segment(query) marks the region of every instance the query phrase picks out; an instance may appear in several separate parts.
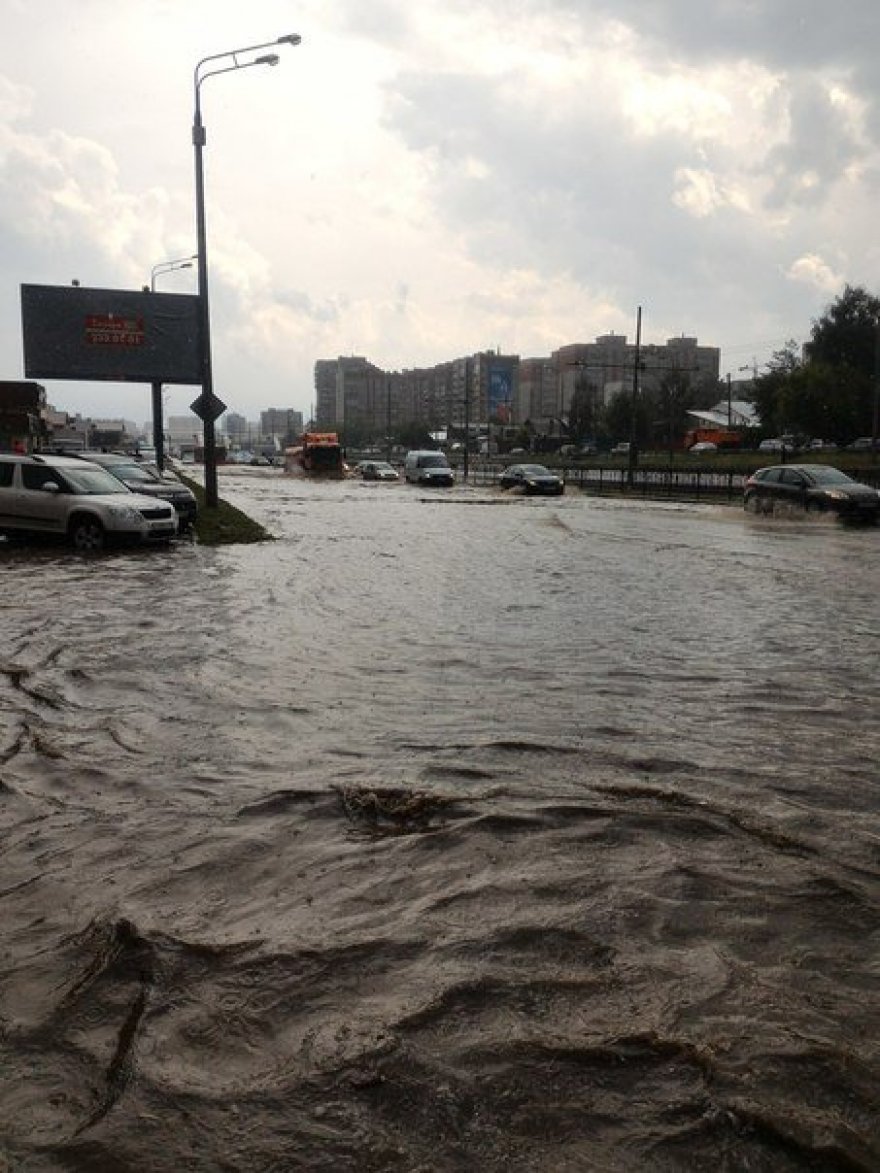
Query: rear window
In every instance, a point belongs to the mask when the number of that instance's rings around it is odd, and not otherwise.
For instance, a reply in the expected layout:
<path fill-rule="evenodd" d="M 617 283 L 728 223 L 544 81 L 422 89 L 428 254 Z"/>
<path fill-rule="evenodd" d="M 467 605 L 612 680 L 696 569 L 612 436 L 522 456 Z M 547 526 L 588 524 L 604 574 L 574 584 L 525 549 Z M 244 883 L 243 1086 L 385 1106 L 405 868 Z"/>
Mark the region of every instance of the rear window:
<path fill-rule="evenodd" d="M 10 487 L 12 484 L 15 466 L 13 462 L 5 462 L 0 462 L 0 487 Z"/>

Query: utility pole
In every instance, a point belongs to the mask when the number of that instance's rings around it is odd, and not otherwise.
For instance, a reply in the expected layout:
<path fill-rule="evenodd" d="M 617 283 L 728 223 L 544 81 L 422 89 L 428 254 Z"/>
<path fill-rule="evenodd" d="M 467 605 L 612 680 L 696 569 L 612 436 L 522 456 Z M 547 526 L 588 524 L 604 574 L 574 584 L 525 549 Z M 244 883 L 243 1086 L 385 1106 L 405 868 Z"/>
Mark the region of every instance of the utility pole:
<path fill-rule="evenodd" d="M 878 432 L 880 432 L 880 319 L 875 325 L 875 355 L 874 378 L 874 392 L 872 426 L 872 463 L 876 463 L 878 455 Z"/>
<path fill-rule="evenodd" d="M 469 471 L 469 453 L 470 431 L 469 398 L 469 387 L 467 367 L 465 363 L 464 376 L 464 446 L 463 475 L 465 484 L 467 483 Z"/>
<path fill-rule="evenodd" d="M 628 482 L 631 489 L 634 484 L 634 475 L 638 460 L 637 437 L 637 414 L 639 391 L 640 354 L 641 322 L 642 309 L 640 305 L 637 309 L 637 318 L 632 393 L 630 432 L 630 444 L 628 460 Z"/>
<path fill-rule="evenodd" d="M 392 445 L 391 438 L 391 376 L 386 374 L 386 459 L 390 464 L 391 458 L 391 449 Z"/>

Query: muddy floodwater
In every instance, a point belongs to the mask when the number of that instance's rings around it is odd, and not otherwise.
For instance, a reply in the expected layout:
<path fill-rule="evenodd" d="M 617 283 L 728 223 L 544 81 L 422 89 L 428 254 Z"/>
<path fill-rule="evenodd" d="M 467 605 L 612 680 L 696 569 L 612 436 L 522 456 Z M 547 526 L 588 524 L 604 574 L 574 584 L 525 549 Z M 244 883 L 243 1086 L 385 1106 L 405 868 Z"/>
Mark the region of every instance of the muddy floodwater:
<path fill-rule="evenodd" d="M 753 518 L 736 507 L 566 497 L 539 501 L 474 488 L 428 491 L 402 485 L 303 482 L 251 470 L 220 475 L 221 494 L 267 525 L 278 540 L 256 545 L 76 556 L 57 546 L 0 546 L 0 1171 L 203 1171 L 713 1171 L 876 1170 L 880 1167 L 880 532 L 804 516 Z"/>

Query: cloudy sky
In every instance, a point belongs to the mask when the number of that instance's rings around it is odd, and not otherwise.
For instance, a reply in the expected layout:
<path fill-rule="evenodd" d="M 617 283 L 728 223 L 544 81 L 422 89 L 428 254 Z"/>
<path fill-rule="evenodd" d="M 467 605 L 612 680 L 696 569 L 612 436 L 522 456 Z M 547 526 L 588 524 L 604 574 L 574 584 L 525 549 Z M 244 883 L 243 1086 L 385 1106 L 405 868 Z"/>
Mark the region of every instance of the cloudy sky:
<path fill-rule="evenodd" d="M 687 333 L 722 349 L 722 373 L 762 363 L 790 337 L 799 340 L 848 281 L 880 294 L 880 248 L 876 226 L 880 189 L 880 4 L 868 0 L 406 0 L 0 0 L 0 379 L 23 378 L 19 299 L 22 282 L 140 289 L 155 264 L 195 253 L 192 127 L 194 66 L 206 56 L 297 32 L 303 44 L 280 49 L 281 65 L 210 78 L 202 88 L 215 389 L 230 407 L 253 419 L 264 406 L 312 408 L 314 360 L 357 353 L 388 369 L 422 366 L 492 347 L 530 357 L 611 331 L 633 335 L 640 305 L 645 343 Z M 50 399 L 63 410 L 143 420 L 149 417 L 148 387 L 47 382 Z M 194 268 L 157 279 L 166 292 L 196 292 Z M 172 388 L 167 410 L 185 412 L 194 389 Z"/>

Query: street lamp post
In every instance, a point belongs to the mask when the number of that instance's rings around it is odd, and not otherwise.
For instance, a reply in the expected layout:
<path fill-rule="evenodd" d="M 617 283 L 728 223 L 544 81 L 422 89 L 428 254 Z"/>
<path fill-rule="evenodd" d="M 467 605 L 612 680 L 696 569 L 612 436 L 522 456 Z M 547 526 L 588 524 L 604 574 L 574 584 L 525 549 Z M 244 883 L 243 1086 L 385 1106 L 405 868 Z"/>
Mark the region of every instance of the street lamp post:
<path fill-rule="evenodd" d="M 195 182 L 198 278 L 200 306 L 200 332 L 202 391 L 193 408 L 203 421 L 203 436 L 205 479 L 205 499 L 207 507 L 217 507 L 218 501 L 215 421 L 226 407 L 214 394 L 211 352 L 204 188 L 203 152 L 206 136 L 201 113 L 200 91 L 202 83 L 209 77 L 257 65 L 278 65 L 279 57 L 273 53 L 262 55 L 252 60 L 240 61 L 238 57 L 282 44 L 297 45 L 302 41 L 298 34 L 288 34 L 270 42 L 227 51 L 204 58 L 198 62 L 194 72 L 194 116 L 192 134 L 195 158 Z M 203 71 L 203 67 L 230 58 L 232 63 Z"/>
<path fill-rule="evenodd" d="M 153 443 L 156 454 L 156 462 L 160 471 L 164 471 L 164 430 L 162 396 L 162 383 L 158 381 L 152 381 L 152 403 Z M 177 270 L 191 268 L 193 261 L 197 259 L 196 253 L 186 258 L 180 258 L 159 263 L 153 266 L 151 271 L 150 292 L 154 293 L 157 276 Z"/>
<path fill-rule="evenodd" d="M 640 361 L 642 309 L 640 305 L 637 309 L 635 349 L 631 401 L 630 434 L 630 444 L 628 456 L 628 484 L 630 488 L 634 488 L 635 476 L 635 470 L 638 463 L 638 418 Z"/>

